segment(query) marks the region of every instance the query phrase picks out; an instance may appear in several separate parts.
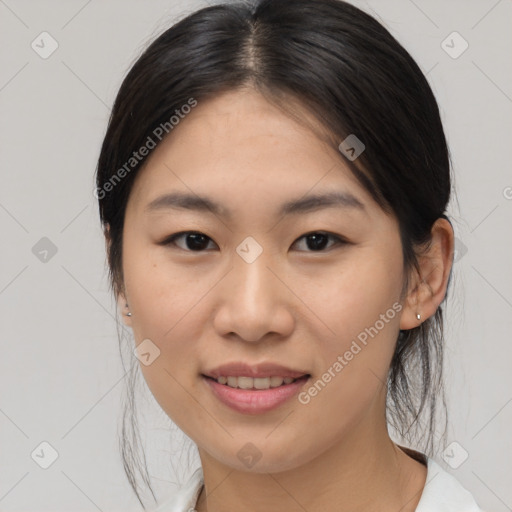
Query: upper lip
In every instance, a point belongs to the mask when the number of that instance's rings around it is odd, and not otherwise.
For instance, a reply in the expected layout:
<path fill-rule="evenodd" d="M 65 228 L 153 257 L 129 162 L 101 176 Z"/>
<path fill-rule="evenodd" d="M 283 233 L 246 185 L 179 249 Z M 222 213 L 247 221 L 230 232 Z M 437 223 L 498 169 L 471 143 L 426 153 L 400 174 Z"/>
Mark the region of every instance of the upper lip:
<path fill-rule="evenodd" d="M 298 370 L 294 370 L 284 366 L 268 362 L 254 365 L 250 365 L 242 362 L 233 362 L 231 363 L 227 363 L 210 370 L 206 371 L 203 375 L 214 378 L 218 378 L 221 376 L 244 376 L 256 378 L 262 378 L 275 376 L 284 377 L 298 378 L 309 374 L 306 372 Z"/>

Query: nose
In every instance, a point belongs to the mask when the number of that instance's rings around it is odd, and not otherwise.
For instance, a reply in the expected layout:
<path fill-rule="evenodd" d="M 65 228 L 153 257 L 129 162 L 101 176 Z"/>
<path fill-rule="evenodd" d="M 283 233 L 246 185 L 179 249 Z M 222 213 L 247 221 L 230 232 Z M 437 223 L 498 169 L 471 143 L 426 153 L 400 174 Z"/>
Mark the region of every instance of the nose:
<path fill-rule="evenodd" d="M 271 337 L 279 338 L 288 336 L 293 332 L 295 321 L 293 314 L 293 295 L 283 282 L 282 276 L 272 267 L 272 263 L 265 255 L 265 251 L 255 261 L 248 263 L 236 254 L 233 259 L 233 266 L 217 288 L 217 306 L 215 316 L 213 320 L 215 329 L 218 335 L 225 336 L 237 337 L 243 341 L 255 343 Z"/>

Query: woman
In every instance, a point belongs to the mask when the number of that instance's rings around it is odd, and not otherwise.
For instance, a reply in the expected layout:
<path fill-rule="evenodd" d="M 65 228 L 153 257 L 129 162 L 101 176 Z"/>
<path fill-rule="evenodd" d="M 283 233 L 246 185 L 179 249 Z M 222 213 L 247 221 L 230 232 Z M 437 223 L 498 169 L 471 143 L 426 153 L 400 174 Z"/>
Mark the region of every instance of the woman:
<path fill-rule="evenodd" d="M 98 162 L 97 195 L 106 238 L 112 288 L 122 308 L 124 321 L 133 331 L 137 359 L 148 387 L 169 418 L 197 444 L 201 465 L 186 483 L 159 511 L 392 511 L 480 511 L 471 494 L 433 461 L 436 409 L 443 404 L 441 382 L 443 336 L 442 307 L 451 277 L 454 233 L 445 211 L 450 197 L 450 159 L 436 100 L 418 65 L 381 24 L 354 6 L 338 0 L 263 0 L 255 2 L 214 6 L 195 12 L 159 36 L 133 65 L 118 93 Z M 134 474 L 125 448 L 126 471 L 138 497 Z M 401 441 L 393 442 L 388 426 Z"/>

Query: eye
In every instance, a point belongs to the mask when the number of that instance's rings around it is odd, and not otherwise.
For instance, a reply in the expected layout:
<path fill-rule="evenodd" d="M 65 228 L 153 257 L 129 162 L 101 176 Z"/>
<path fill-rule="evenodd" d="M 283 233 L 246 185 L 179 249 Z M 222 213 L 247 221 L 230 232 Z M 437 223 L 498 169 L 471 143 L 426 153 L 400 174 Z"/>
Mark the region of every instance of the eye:
<path fill-rule="evenodd" d="M 195 252 L 203 252 L 207 249 L 210 242 L 216 246 L 212 239 L 203 233 L 192 231 L 187 231 L 174 234 L 166 238 L 159 244 L 165 246 L 174 245 L 186 251 Z M 332 247 L 334 245 L 342 245 L 348 243 L 341 237 L 331 233 L 321 232 L 312 232 L 304 235 L 295 241 L 293 245 L 298 245 L 303 239 L 306 243 L 306 249 L 299 249 L 300 251 L 313 252 L 321 252 Z M 329 240 L 332 242 L 329 246 Z"/>
<path fill-rule="evenodd" d="M 344 244 L 348 243 L 340 237 L 336 235 L 330 233 L 322 232 L 311 232 L 300 237 L 294 244 L 298 244 L 298 242 L 304 239 L 307 248 L 305 252 L 320 252 L 325 250 L 326 246 L 328 246 L 329 238 L 335 242 L 329 248 L 333 245 L 340 244 Z"/>
<path fill-rule="evenodd" d="M 213 244 L 213 240 L 206 235 L 200 232 L 188 231 L 174 234 L 162 241 L 160 245 L 168 246 L 169 245 L 175 245 L 186 251 L 199 252 L 203 252 L 207 247 L 210 240 Z M 176 242 L 179 240 L 184 241 L 184 245 Z"/>

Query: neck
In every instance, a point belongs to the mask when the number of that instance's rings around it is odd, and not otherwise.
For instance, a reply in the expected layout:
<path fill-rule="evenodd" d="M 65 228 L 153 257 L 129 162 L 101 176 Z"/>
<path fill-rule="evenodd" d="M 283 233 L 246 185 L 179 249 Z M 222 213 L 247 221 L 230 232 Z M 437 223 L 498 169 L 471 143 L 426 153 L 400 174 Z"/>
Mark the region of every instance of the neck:
<path fill-rule="evenodd" d="M 405 454 L 389 437 L 384 420 L 380 426 L 368 421 L 366 425 L 359 425 L 357 430 L 308 463 L 287 471 L 276 473 L 256 473 L 236 470 L 219 462 L 200 449 L 200 454 L 205 484 L 198 501 L 197 512 L 219 512 L 234 509 L 238 512 L 268 512 L 273 509 L 291 512 L 328 512 L 332 511 L 341 512 L 377 512 L 414 512 L 420 499 L 426 479 L 426 467 Z"/>

